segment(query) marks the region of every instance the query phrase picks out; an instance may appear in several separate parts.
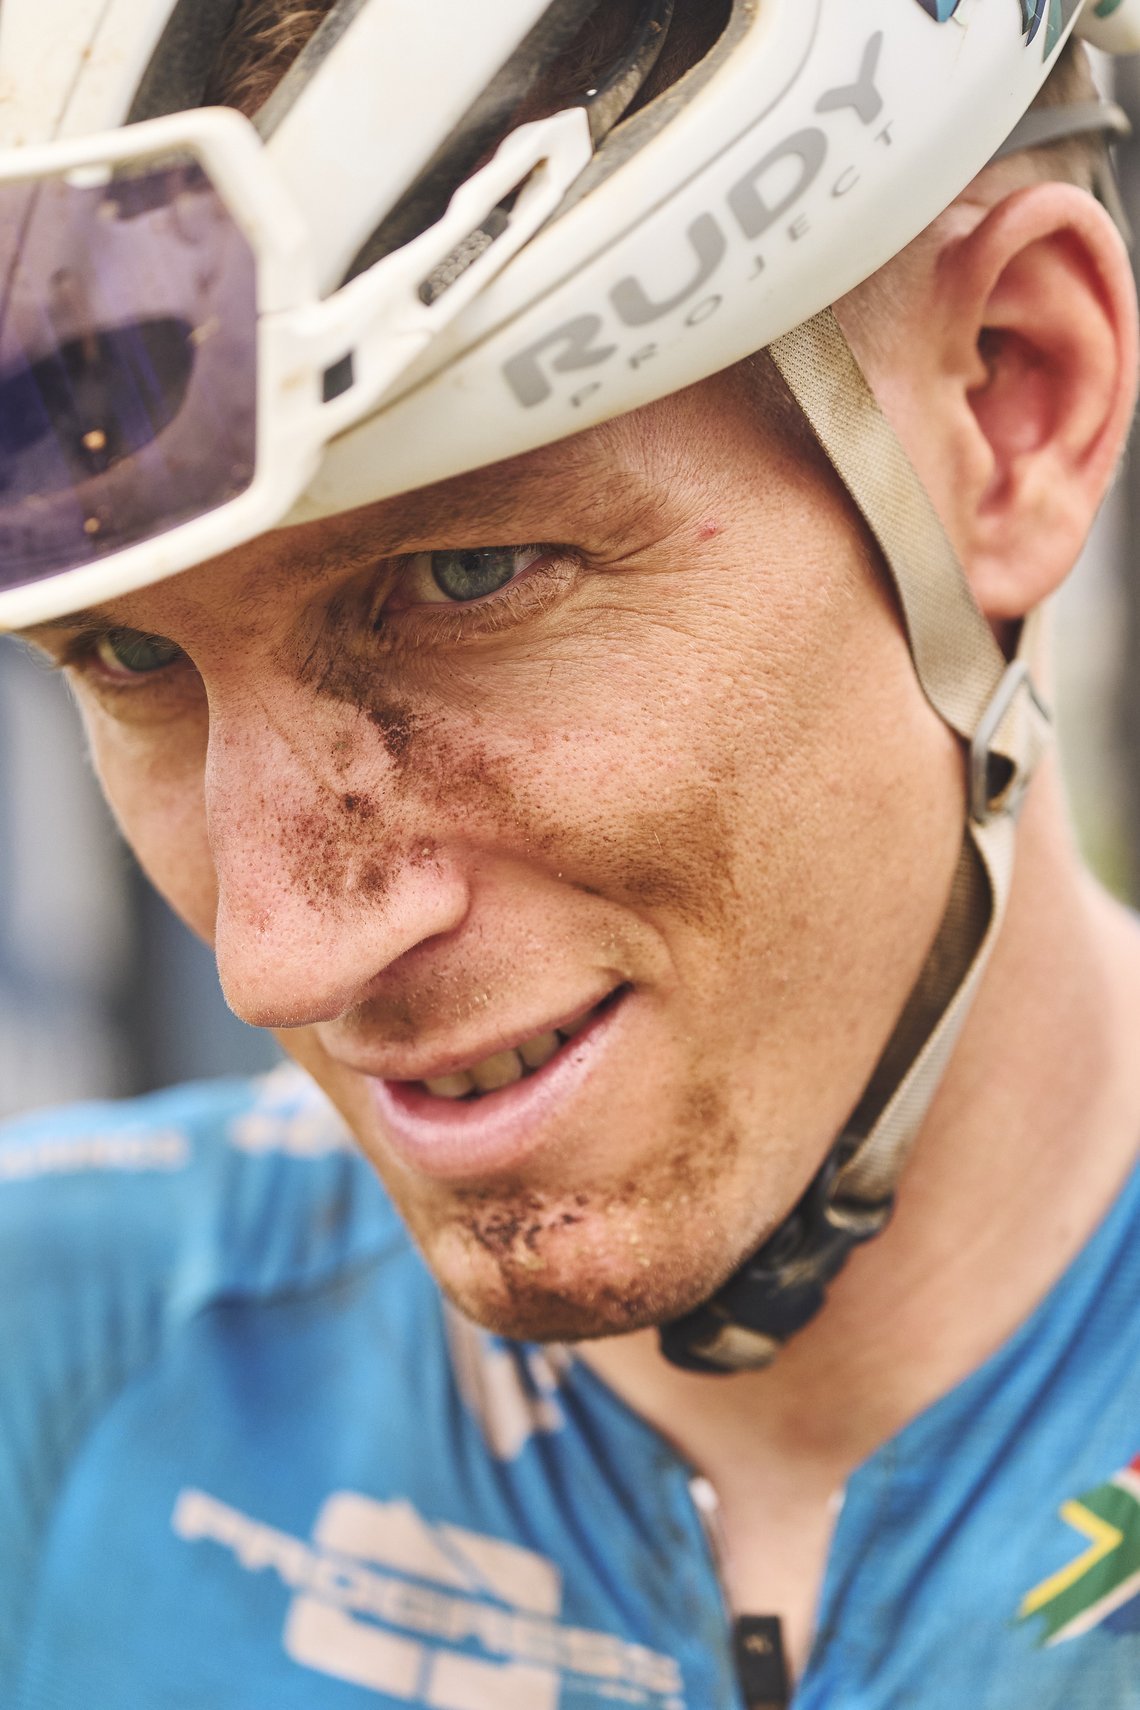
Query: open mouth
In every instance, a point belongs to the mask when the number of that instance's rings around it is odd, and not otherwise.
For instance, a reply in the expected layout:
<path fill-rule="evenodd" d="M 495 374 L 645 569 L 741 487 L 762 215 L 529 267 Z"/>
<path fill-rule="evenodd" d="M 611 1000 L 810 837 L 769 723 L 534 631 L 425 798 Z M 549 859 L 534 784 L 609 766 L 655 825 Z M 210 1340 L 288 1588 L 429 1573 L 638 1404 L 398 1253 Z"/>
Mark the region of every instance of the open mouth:
<path fill-rule="evenodd" d="M 564 1024 L 537 1035 L 513 1048 L 501 1050 L 474 1064 L 442 1076 L 404 1084 L 421 1090 L 434 1097 L 456 1102 L 474 1102 L 533 1076 L 546 1067 L 570 1044 L 617 1004 L 628 989 L 622 985 L 603 1000 Z"/>
<path fill-rule="evenodd" d="M 535 1165 L 538 1157 L 564 1140 L 583 1099 L 588 1105 L 599 1077 L 604 1088 L 613 1056 L 610 1046 L 631 1032 L 623 1022 L 632 1005 L 633 985 L 623 984 L 586 1010 L 555 1026 L 477 1061 L 448 1066 L 448 1073 L 417 1079 L 369 1078 L 380 1127 L 379 1142 L 417 1176 L 448 1182 L 485 1182 Z"/>

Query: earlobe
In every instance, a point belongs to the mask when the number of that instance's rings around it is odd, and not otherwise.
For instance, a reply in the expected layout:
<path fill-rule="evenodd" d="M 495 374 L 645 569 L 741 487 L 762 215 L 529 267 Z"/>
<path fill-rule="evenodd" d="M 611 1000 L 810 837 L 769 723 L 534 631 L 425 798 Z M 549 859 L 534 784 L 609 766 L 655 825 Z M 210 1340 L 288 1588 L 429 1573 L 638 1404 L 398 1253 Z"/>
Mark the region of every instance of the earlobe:
<path fill-rule="evenodd" d="M 1072 568 L 1124 448 L 1134 403 L 1137 359 L 1136 305 L 1131 272 L 1123 245 L 1106 214 L 1086 193 L 1070 185 L 1044 182 L 1010 195 L 942 253 L 938 270 L 950 317 L 944 378 L 957 382 L 945 425 L 964 440 L 946 460 L 946 467 L 970 473 L 957 492 L 933 493 L 955 536 L 979 603 L 994 621 L 1018 618 L 1049 595 Z"/>

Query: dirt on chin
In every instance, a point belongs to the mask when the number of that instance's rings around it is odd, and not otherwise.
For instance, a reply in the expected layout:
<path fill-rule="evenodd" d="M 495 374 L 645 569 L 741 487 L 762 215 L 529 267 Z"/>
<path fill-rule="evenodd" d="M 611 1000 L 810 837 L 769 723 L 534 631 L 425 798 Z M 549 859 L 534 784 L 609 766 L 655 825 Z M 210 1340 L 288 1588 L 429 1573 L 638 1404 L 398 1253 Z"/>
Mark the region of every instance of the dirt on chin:
<path fill-rule="evenodd" d="M 408 1214 L 412 1230 L 444 1291 L 465 1315 L 498 1334 L 526 1341 L 577 1341 L 630 1332 L 670 1321 L 703 1301 L 724 1281 L 744 1254 L 726 1250 L 725 1194 L 738 1169 L 739 1141 L 720 1088 L 702 1083 L 687 1093 L 671 1147 L 616 1185 L 558 1194 L 520 1186 L 457 1192 L 445 1214 L 418 1206 Z"/>

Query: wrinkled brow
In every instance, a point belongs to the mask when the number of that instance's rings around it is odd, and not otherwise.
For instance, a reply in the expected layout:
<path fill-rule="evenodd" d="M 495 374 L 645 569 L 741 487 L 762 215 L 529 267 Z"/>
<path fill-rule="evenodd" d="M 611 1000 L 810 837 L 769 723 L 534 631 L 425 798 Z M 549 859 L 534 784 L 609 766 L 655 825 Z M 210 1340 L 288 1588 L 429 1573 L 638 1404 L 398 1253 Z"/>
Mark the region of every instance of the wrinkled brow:
<path fill-rule="evenodd" d="M 474 472 L 388 500 L 348 518 L 354 543 L 381 557 L 437 545 L 517 545 L 539 540 L 575 543 L 583 530 L 603 540 L 637 527 L 663 510 L 665 492 L 644 471 L 565 445 Z M 335 558 L 339 543 L 325 532 L 326 549 Z"/>

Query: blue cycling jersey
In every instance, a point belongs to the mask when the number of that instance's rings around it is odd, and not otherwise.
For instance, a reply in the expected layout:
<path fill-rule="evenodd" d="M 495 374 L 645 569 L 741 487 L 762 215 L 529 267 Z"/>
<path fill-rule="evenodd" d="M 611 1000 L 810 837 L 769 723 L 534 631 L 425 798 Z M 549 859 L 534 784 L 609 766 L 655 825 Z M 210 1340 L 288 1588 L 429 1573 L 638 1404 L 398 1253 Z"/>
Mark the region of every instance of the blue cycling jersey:
<path fill-rule="evenodd" d="M 25 1120 L 0 1131 L 0 1702 L 4 1710 L 581 1710 L 743 1710 L 731 1629 L 703 1517 L 708 1494 L 672 1450 L 567 1352 L 509 1344 L 474 1329 L 446 1310 L 377 1181 L 320 1098 L 289 1069 L 255 1085 L 227 1083 Z M 1140 1704 L 1140 1303 L 1140 1177 L 1047 1298 L 1001 1352 L 875 1454 L 849 1483 L 828 1566 L 813 1654 L 793 1700 L 798 1710 L 1118 1710 Z"/>

